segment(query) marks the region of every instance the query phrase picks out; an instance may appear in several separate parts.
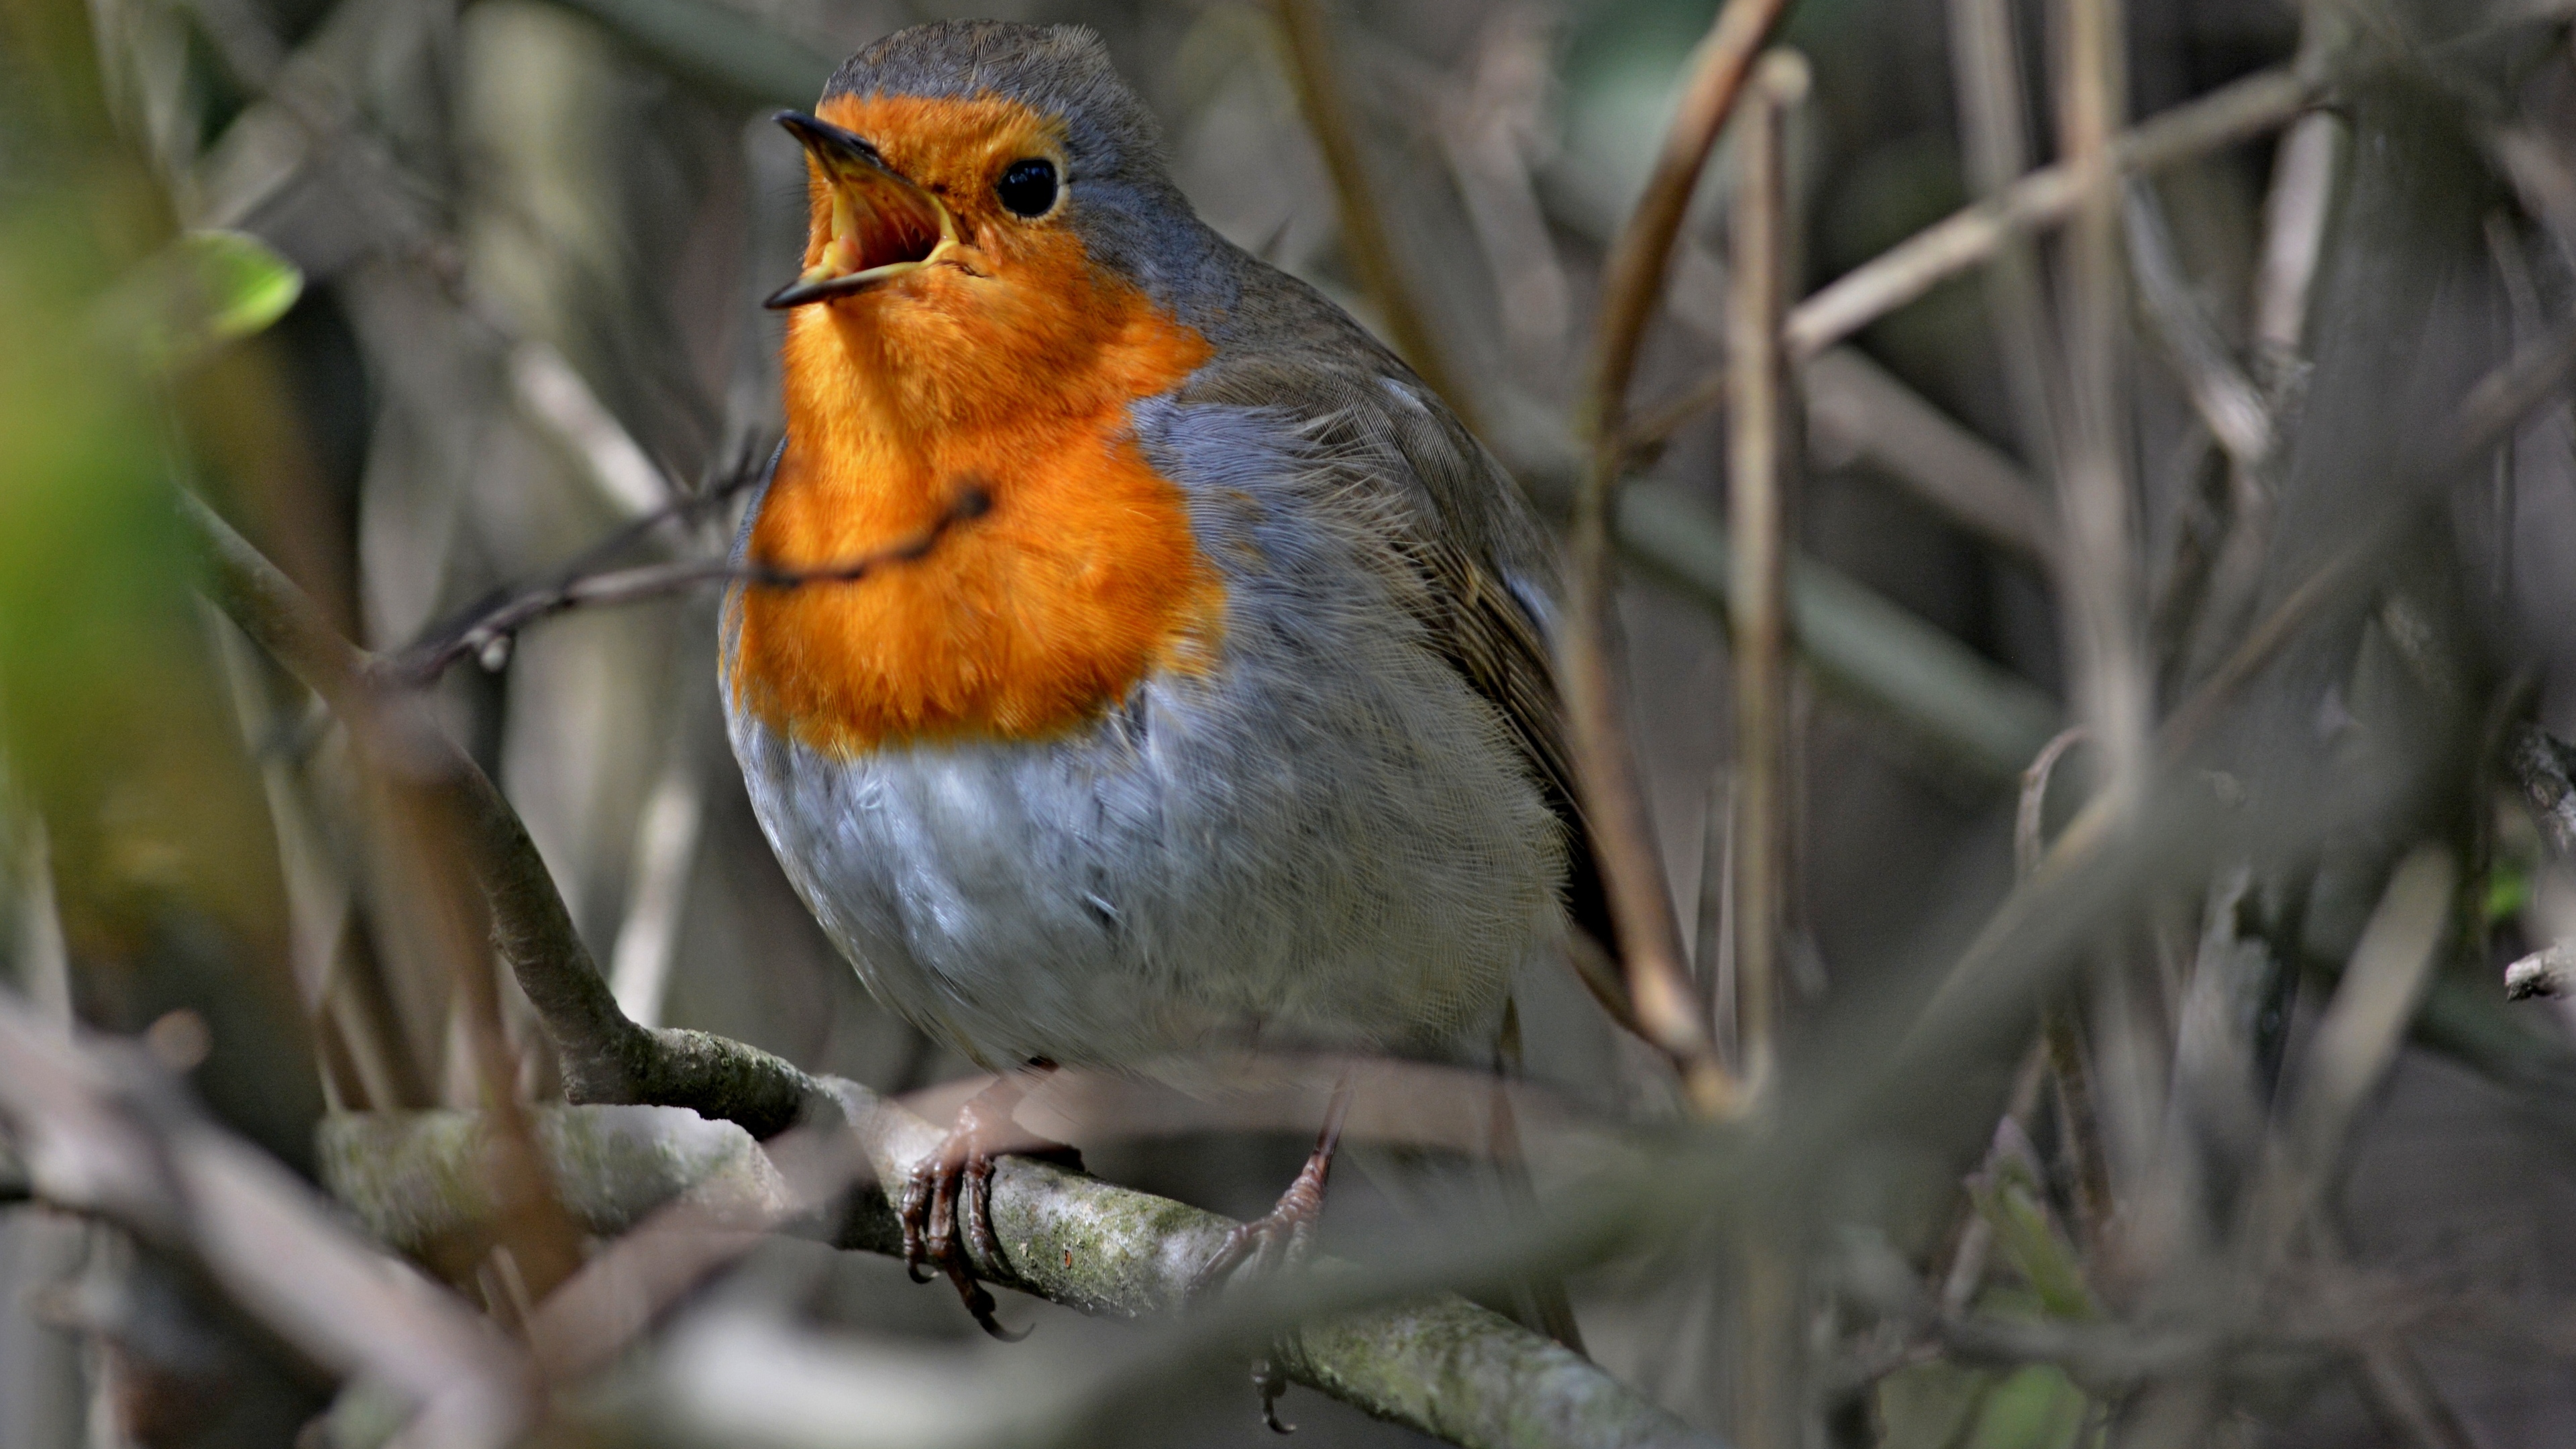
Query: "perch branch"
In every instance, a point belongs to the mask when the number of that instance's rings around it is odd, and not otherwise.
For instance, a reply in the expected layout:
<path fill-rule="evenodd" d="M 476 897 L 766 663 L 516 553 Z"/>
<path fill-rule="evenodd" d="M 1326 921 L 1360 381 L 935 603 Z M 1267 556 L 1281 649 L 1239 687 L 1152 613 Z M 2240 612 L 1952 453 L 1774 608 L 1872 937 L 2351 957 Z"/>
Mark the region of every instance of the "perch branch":
<path fill-rule="evenodd" d="M 1474 1449 L 1588 1445 L 1706 1445 L 1710 1442 L 1566 1349 L 1462 1299 L 1447 1295 L 1301 1326 L 1284 1336 L 1275 1359 L 1294 1379 L 1381 1417 Z M 623 1234 L 674 1199 L 693 1205 L 711 1233 L 781 1229 L 851 1250 L 900 1255 L 900 1229 L 876 1182 L 895 1181 L 943 1140 L 939 1128 L 852 1082 L 828 1080 L 875 1175 L 837 1209 L 818 1211 L 742 1131 L 668 1110 L 630 1107 L 540 1109 L 539 1129 L 567 1207 L 600 1235 Z M 999 1158 L 993 1182 L 993 1224 L 1004 1255 L 975 1264 L 983 1278 L 1104 1318 L 1163 1318 L 1185 1305 L 1195 1267 L 1217 1249 L 1232 1224 L 1213 1215 L 1026 1158 Z M 406 1251 L 479 1230 L 493 1209 L 471 1171 L 486 1128 L 467 1113 L 422 1113 L 333 1118 L 323 1137 L 324 1174 L 372 1231 Z"/>
<path fill-rule="evenodd" d="M 205 588 L 217 607 L 332 707 L 384 764 L 436 793 L 462 830 L 464 855 L 487 899 L 496 943 L 553 1038 L 563 1062 L 568 1095 L 577 1101 L 677 1104 L 769 1136 L 796 1121 L 814 1086 L 802 1072 L 767 1053 L 698 1031 L 644 1029 L 622 1014 L 597 968 L 524 825 L 488 777 L 415 707 L 373 685 L 374 661 L 332 629 L 309 598 L 216 515 L 192 496 L 181 495 L 180 511 L 207 561 Z"/>

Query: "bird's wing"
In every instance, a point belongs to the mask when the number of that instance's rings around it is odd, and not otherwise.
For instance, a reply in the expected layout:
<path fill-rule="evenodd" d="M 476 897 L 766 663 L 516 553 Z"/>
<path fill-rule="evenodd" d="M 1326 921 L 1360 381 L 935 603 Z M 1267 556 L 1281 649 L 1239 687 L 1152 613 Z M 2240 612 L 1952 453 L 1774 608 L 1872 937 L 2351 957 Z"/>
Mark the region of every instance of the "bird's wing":
<path fill-rule="evenodd" d="M 1443 658 L 1503 717 L 1548 805 L 1565 829 L 1569 852 L 1567 906 L 1573 923 L 1615 962 L 1617 939 L 1590 831 L 1579 807 L 1547 640 L 1555 574 L 1552 552 L 1509 477 L 1446 405 L 1400 361 L 1301 284 L 1280 277 L 1289 295 L 1268 300 L 1276 313 L 1259 346 L 1229 349 L 1185 385 L 1180 402 L 1267 410 L 1336 462 L 1350 487 L 1368 491 L 1371 517 L 1384 520 L 1379 562 L 1414 585 L 1398 590 Z M 1604 1000 L 1616 1016 L 1627 1019 L 1626 1002 Z M 1605 984 L 1587 970 L 1586 983 L 1600 996 Z"/>

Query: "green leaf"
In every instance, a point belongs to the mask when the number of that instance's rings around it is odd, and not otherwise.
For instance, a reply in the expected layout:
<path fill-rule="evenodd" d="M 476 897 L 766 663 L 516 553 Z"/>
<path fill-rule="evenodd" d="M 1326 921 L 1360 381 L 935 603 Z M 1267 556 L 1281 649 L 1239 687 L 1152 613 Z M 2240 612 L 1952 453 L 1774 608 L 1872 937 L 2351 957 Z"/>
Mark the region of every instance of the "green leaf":
<path fill-rule="evenodd" d="M 204 230 L 182 235 L 132 269 L 99 302 L 95 315 L 98 334 L 112 345 L 127 349 L 150 369 L 167 372 L 184 369 L 225 344 L 259 332 L 284 315 L 301 295 L 305 278 L 293 264 L 260 239 L 238 231 Z"/>
<path fill-rule="evenodd" d="M 2500 856 L 2492 865 L 2488 876 L 2484 909 L 2485 918 L 2490 924 L 2519 916 L 2532 900 L 2533 884 L 2530 871 L 2524 862 Z"/>
<path fill-rule="evenodd" d="M 1978 1404 L 1974 1425 L 1962 1442 L 1966 1449 L 2073 1449 L 2087 1438 L 2088 1400 L 2062 1372 L 2054 1367 L 2034 1365 L 2017 1370 L 1997 1382 Z"/>
<path fill-rule="evenodd" d="M 1995 1241 L 2013 1267 L 2037 1294 L 2045 1317 L 2088 1320 L 2098 1316 L 2079 1256 L 2058 1228 L 2025 1164 L 2009 1161 L 1999 1165 L 1989 1181 L 1971 1185 L 1971 1202 L 1995 1229 Z"/>
<path fill-rule="evenodd" d="M 259 238 L 238 231 L 202 230 L 184 234 L 174 246 L 191 279 L 202 309 L 202 326 L 213 339 L 229 341 L 261 332 L 285 314 L 301 295 L 305 279 L 297 267 Z"/>

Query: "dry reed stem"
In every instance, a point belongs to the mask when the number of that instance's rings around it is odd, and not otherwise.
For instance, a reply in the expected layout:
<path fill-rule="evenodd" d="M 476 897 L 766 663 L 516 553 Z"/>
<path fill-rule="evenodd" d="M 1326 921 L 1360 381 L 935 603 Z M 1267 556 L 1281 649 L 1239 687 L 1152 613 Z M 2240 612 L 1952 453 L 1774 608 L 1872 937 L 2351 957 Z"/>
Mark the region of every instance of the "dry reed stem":
<path fill-rule="evenodd" d="M 1918 299 L 1942 282 L 1983 263 L 2030 235 L 2068 222 L 2092 188 L 2114 185 L 2121 176 L 2155 173 L 2292 122 L 2323 93 L 2323 82 L 2296 68 L 2265 70 L 2162 113 L 2120 135 L 2095 170 L 2063 162 L 2031 172 L 1996 197 L 1972 204 L 1846 273 L 1790 310 L 1783 333 L 1792 360 L 1803 365 L 1885 316 Z M 1690 388 L 1653 414 L 1651 438 L 1664 436 L 1726 397 L 1722 370 Z"/>
<path fill-rule="evenodd" d="M 1834 347 L 1806 363 L 1799 390 L 1807 416 L 1808 450 L 1828 466 L 1854 460 L 1875 469 L 1965 530 L 2039 567 L 2050 568 L 2058 547 L 2053 504 L 2012 459 L 1885 370 L 1855 347 Z M 1722 402 L 1731 377 L 1722 369 L 1637 419 L 1629 429 L 1630 444 L 1640 455 L 1651 452 L 1692 420 Z"/>
<path fill-rule="evenodd" d="M 1643 195 L 1620 235 L 1609 260 L 1583 429 L 1592 452 L 1575 510 L 1572 589 L 1560 655 L 1576 774 L 1603 870 L 1636 1012 L 1657 1045 L 1676 1062 L 1695 1111 L 1713 1117 L 1736 1107 L 1741 1088 L 1717 1059 L 1706 1027 L 1707 1011 L 1694 997 L 1620 703 L 1613 664 L 1611 563 L 1613 500 L 1627 452 L 1625 414 L 1638 348 L 1661 293 L 1667 260 L 1697 180 L 1765 39 L 1788 0 L 1729 0 L 1701 45 Z"/>
<path fill-rule="evenodd" d="M 2066 547 L 2059 591 L 2064 607 L 2070 696 L 2100 755 L 2099 788 L 2123 814 L 2145 789 L 2152 699 L 2144 664 L 2128 467 L 2124 345 L 2128 290 L 2121 259 L 2120 194 L 2114 186 L 2086 187 L 2069 221 L 2062 313 L 2068 383 L 2057 478 Z M 2059 148 L 2066 164 L 2085 175 L 2110 176 L 2114 138 L 2125 106 L 2126 44 L 2121 0 L 2066 0 L 2058 20 L 2065 47 L 2060 80 Z"/>
<path fill-rule="evenodd" d="M 1787 191 L 1785 125 L 1812 85 L 1807 62 L 1795 52 L 1772 51 L 1756 64 L 1737 131 L 1738 185 L 1732 208 L 1726 333 L 1730 382 L 1729 501 L 1733 551 L 1729 611 L 1736 717 L 1732 911 L 1739 1069 L 1747 1096 L 1759 1106 L 1777 1078 L 1782 938 L 1791 907 L 1790 691 L 1787 596 L 1790 381 L 1778 334 L 1792 280 L 1792 221 Z M 1747 1449 L 1789 1449 L 1799 1438 L 1802 1247 L 1795 1221 L 1764 1213 L 1749 1228 L 1740 1246 L 1744 1275 L 1740 1306 L 1744 1333 L 1736 1438 Z"/>
<path fill-rule="evenodd" d="M 2031 162 L 2022 61 L 2010 0 L 1952 0 L 1949 7 L 1954 87 L 1959 98 L 1963 147 L 1970 184 L 1979 200 L 1996 199 L 2025 176 Z M 2063 370 L 2050 328 L 2037 258 L 2027 237 L 2001 242 L 1987 267 L 1986 294 L 2024 456 L 2054 461 L 2061 405 L 2055 391 Z"/>
<path fill-rule="evenodd" d="M 1791 243 L 1784 137 L 1788 114 L 1802 102 L 1811 82 L 1805 59 L 1789 52 L 1772 52 L 1756 68 L 1738 133 L 1739 183 L 1733 208 L 1727 325 L 1731 387 L 1729 462 L 1730 531 L 1735 554 L 1729 608 L 1737 757 L 1733 911 L 1741 1072 L 1748 1091 L 1759 1097 L 1775 1071 L 1780 942 L 1787 915 L 1790 850 L 1788 745 L 1790 675 L 1786 594 L 1789 385 L 1778 334 L 1788 292 Z"/>

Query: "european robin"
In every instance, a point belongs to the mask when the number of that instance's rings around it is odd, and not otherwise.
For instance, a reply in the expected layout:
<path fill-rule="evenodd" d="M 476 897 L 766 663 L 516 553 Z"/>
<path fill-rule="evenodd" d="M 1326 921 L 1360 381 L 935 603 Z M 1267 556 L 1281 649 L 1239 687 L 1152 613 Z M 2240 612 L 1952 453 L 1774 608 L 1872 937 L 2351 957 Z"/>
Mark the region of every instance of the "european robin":
<path fill-rule="evenodd" d="M 1416 374 L 1329 300 L 1218 236 L 1168 179 L 1154 120 L 1088 30 L 952 22 L 904 30 L 859 52 L 833 74 L 814 113 L 779 116 L 809 153 L 811 222 L 802 275 L 770 301 L 784 310 L 784 440 L 743 527 L 721 651 L 730 732 L 758 818 L 793 884 L 876 996 L 924 1030 L 1003 1074 L 1054 1063 L 1157 1073 L 1215 1049 L 1280 1046 L 1491 1059 L 1519 963 L 1563 948 L 1570 921 L 1607 941 L 1601 892 L 1572 802 L 1545 640 L 1552 553 L 1498 465 Z M 988 1099 L 904 1193 L 908 1246 L 947 1271 L 992 1328 L 961 1238 L 998 1257 L 986 1216 Z M 1225 1266 L 1312 1216 L 1347 1093 L 1339 1093 L 1323 1142 L 1278 1212 L 1229 1246 Z"/>

